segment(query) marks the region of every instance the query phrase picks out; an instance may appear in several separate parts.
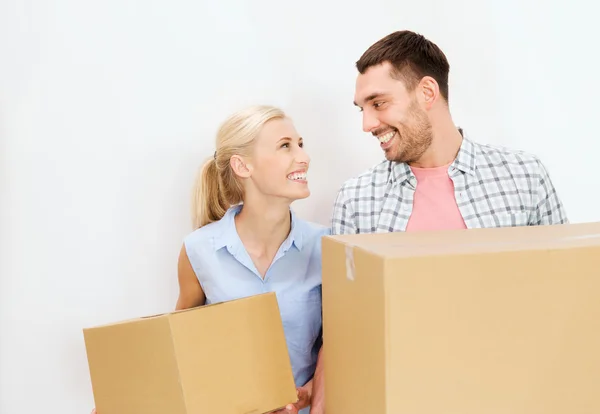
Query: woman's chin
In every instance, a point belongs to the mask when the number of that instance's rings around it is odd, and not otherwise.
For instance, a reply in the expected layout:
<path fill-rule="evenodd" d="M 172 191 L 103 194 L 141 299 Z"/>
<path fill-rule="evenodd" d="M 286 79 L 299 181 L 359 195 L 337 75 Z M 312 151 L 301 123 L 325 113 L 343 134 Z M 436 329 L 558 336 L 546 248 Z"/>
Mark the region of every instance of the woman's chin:
<path fill-rule="evenodd" d="M 309 189 L 307 185 L 304 189 L 295 191 L 291 194 L 290 193 L 288 197 L 293 201 L 304 199 L 308 198 L 311 194 Z"/>

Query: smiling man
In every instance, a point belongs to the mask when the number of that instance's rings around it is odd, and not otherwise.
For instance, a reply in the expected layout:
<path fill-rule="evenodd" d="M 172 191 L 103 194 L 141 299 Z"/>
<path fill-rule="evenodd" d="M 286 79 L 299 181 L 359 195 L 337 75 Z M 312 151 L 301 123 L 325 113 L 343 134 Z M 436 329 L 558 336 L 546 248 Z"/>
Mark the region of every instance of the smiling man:
<path fill-rule="evenodd" d="M 380 146 L 386 159 L 358 176 L 347 180 L 340 189 L 335 202 L 332 220 L 332 234 L 347 234 L 561 224 L 568 222 L 564 208 L 545 168 L 538 158 L 525 152 L 479 144 L 469 139 L 463 130 L 454 125 L 450 112 L 448 83 L 449 63 L 439 47 L 422 36 L 411 31 L 399 31 L 388 35 L 371 46 L 356 63 L 358 71 L 354 104 L 362 111 L 364 131 L 373 135 L 373 144 Z M 323 365 L 320 354 L 314 379 L 311 414 L 324 413 Z"/>
<path fill-rule="evenodd" d="M 448 85 L 449 63 L 440 48 L 421 35 L 408 31 L 397 31 L 378 41 L 363 54 L 356 64 L 359 73 L 356 81 L 355 104 L 362 111 L 364 132 L 372 134 L 374 144 L 379 144 L 387 160 L 343 184 L 336 199 L 332 221 L 333 234 L 342 234 L 536 225 L 567 223 L 566 213 L 546 170 L 538 158 L 525 152 L 479 144 L 470 140 L 462 129 L 456 127 L 450 114 Z"/>

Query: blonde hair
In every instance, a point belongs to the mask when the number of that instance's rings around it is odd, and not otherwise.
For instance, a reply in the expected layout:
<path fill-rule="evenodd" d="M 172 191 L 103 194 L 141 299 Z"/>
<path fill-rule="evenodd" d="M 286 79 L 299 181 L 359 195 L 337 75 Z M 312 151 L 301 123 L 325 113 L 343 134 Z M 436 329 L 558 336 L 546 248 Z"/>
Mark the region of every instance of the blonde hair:
<path fill-rule="evenodd" d="M 254 142 L 265 123 L 274 119 L 283 119 L 286 115 L 282 110 L 276 107 L 264 105 L 258 105 L 243 109 L 232 114 L 222 123 L 217 133 L 215 154 L 199 170 L 194 186 L 192 200 L 192 222 L 194 230 L 222 218 L 230 207 L 242 203 L 244 197 L 242 184 L 231 168 L 230 160 L 233 155 L 249 156 Z"/>

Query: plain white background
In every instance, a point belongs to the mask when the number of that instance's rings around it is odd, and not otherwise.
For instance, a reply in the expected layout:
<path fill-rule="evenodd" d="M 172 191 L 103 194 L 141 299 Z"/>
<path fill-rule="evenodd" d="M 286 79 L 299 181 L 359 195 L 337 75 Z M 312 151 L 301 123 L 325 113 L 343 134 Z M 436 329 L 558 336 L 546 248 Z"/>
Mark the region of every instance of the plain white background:
<path fill-rule="evenodd" d="M 355 75 L 354 62 L 370 44 L 392 31 L 402 29 L 418 30 L 443 48 L 451 63 L 450 106 L 456 120 L 476 141 L 507 145 L 535 152 L 545 162 L 574 222 L 599 220 L 598 167 L 597 101 L 600 90 L 596 41 L 600 38 L 594 2 L 572 1 L 474 0 L 416 2 L 373 0 L 369 2 L 316 1 L 232 0 L 216 2 L 107 0 L 102 2 L 21 0 L 1 0 L 0 7 L 0 413 L 88 414 L 93 405 L 82 333 L 83 327 L 173 309 L 177 297 L 176 262 L 182 239 L 189 231 L 189 192 L 197 168 L 214 150 L 214 132 L 224 117 L 234 110 L 254 102 L 280 105 L 293 117 L 313 159 L 309 182 L 314 194 L 294 207 L 301 216 L 327 225 L 335 192 L 343 180 L 378 162 L 382 156 L 375 140 L 361 131 L 361 115 L 352 105 Z"/>

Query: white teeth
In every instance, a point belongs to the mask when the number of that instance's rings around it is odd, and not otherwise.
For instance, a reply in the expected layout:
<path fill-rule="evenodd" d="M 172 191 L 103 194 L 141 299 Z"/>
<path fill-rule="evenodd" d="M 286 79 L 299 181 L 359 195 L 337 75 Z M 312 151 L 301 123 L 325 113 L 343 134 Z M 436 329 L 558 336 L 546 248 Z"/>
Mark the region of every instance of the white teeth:
<path fill-rule="evenodd" d="M 287 176 L 289 180 L 306 180 L 306 173 L 294 173 Z"/>
<path fill-rule="evenodd" d="M 386 143 L 394 136 L 396 131 L 391 131 L 379 137 L 378 138 L 381 143 Z"/>

